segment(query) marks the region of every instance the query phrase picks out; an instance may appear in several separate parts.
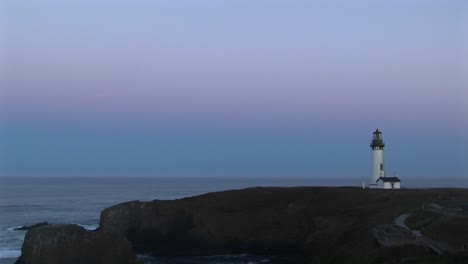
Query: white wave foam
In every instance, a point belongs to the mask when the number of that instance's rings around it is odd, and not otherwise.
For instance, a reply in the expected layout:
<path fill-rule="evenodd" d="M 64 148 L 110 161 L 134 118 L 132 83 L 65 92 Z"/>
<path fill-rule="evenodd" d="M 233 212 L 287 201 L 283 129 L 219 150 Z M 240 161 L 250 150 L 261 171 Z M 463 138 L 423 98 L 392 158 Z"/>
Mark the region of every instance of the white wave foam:
<path fill-rule="evenodd" d="M 5 258 L 16 258 L 20 256 L 21 255 L 21 251 L 19 250 L 4 249 L 0 249 L 0 259 Z"/>
<path fill-rule="evenodd" d="M 98 225 L 86 224 L 76 224 L 88 230 L 94 230 L 98 228 Z"/>
<path fill-rule="evenodd" d="M 18 230 L 14 230 L 22 227 L 24 226 L 16 226 L 14 227 L 9 227 L 4 230 L 12 231 L 16 231 Z"/>

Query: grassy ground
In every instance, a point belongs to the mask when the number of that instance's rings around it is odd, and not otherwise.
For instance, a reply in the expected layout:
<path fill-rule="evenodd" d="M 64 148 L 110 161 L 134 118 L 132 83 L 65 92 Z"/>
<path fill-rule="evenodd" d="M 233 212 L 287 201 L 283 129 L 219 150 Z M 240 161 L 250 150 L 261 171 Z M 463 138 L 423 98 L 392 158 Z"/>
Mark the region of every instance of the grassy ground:
<path fill-rule="evenodd" d="M 418 209 L 414 211 L 413 211 L 407 219 L 405 223 L 410 228 L 416 230 L 420 230 L 425 227 L 429 225 L 442 216 L 442 214 L 422 209 Z"/>
<path fill-rule="evenodd" d="M 406 225 L 412 229 L 421 230 L 423 234 L 431 238 L 436 241 L 441 242 L 445 244 L 454 251 L 468 250 L 468 217 L 459 215 L 438 213 L 429 210 L 417 209 L 412 212 L 406 221 Z M 433 263 L 468 263 L 465 255 L 465 262 L 456 262 L 457 258 L 452 259 L 447 257 L 441 259 Z M 426 262 L 430 264 L 434 262 Z"/>
<path fill-rule="evenodd" d="M 468 254 L 458 254 L 456 255 L 446 255 L 436 256 L 417 258 L 407 259 L 402 261 L 401 263 L 408 264 L 466 264 L 468 259 Z"/>
<path fill-rule="evenodd" d="M 453 215 L 444 215 L 425 227 L 423 230 L 424 233 L 433 239 L 437 241 L 441 241 L 446 243 L 451 246 L 455 250 L 468 250 L 468 217 L 459 216 Z"/>

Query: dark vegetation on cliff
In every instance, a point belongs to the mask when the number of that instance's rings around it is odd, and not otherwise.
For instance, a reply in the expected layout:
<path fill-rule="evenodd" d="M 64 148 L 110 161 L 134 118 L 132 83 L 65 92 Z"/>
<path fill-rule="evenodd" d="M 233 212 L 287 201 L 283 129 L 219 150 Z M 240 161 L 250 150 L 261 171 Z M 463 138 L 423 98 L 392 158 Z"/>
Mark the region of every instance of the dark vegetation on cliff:
<path fill-rule="evenodd" d="M 419 209 L 417 210 L 407 219 L 407 223 L 415 229 L 419 229 L 426 235 L 437 241 L 442 241 L 455 250 L 464 251 L 468 251 L 468 217 L 454 214 L 444 214 L 442 213 Z"/>
<path fill-rule="evenodd" d="M 353 188 L 300 187 L 294 188 L 260 188 L 253 188 L 212 193 L 178 200 L 142 202 L 136 201 L 124 203 L 105 209 L 101 214 L 99 233 L 121 235 L 129 240 L 135 252 L 161 256 L 206 255 L 248 253 L 272 255 L 285 254 L 298 256 L 298 261 L 310 263 L 399 263 L 403 259 L 428 258 L 432 261 L 443 260 L 426 248 L 414 246 L 384 248 L 378 244 L 372 234 L 372 228 L 378 225 L 389 224 L 399 215 L 410 212 L 427 203 L 460 202 L 468 202 L 468 190 L 459 189 L 399 190 L 376 190 Z M 23 250 L 22 263 L 46 263 L 34 261 L 34 255 L 27 255 L 28 249 L 53 238 L 56 234 L 44 234 L 42 241 L 31 241 L 44 227 L 31 230 L 38 233 L 28 234 Z M 461 217 L 457 225 L 464 227 L 468 225 L 467 218 Z M 103 240 L 101 249 L 91 252 L 96 254 L 107 249 Z M 63 261 L 71 264 L 85 262 Z M 439 234 L 440 239 L 451 239 Z M 107 243 L 114 243 L 115 237 Z M 467 260 L 464 256 L 456 257 Z M 124 242 L 119 244 L 125 248 Z M 60 262 L 47 262 L 51 264 Z"/>

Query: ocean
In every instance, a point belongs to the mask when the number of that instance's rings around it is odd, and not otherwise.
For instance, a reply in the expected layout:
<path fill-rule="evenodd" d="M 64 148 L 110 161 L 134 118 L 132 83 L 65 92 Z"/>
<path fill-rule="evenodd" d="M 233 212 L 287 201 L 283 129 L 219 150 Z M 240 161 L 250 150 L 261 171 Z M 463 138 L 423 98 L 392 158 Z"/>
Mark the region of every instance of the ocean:
<path fill-rule="evenodd" d="M 330 178 L 326 179 L 308 178 L 106 178 L 0 178 L 0 264 L 13 264 L 21 252 L 21 246 L 26 232 L 13 230 L 18 227 L 46 221 L 50 223 L 75 223 L 91 230 L 98 227 L 100 211 L 110 206 L 132 200 L 148 201 L 156 199 L 176 199 L 210 192 L 259 186 L 350 186 L 361 187 L 363 179 L 349 179 Z M 144 263 L 168 264 L 175 263 L 217 263 L 221 264 L 254 263 L 284 263 L 288 261 L 279 256 L 257 256 L 244 254 L 242 255 L 231 255 L 168 259 L 157 259 L 141 256 Z M 444 179 L 415 179 L 407 180 L 403 179 L 402 187 L 413 188 L 455 187 L 460 188 L 468 188 L 468 179 L 464 178 L 452 179 Z"/>

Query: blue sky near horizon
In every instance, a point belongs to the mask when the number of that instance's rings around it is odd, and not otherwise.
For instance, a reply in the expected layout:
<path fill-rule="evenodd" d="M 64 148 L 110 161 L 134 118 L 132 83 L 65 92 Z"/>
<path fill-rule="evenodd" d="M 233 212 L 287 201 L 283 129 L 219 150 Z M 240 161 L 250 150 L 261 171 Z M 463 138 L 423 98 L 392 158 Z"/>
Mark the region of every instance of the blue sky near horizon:
<path fill-rule="evenodd" d="M 468 177 L 468 2 L 464 1 L 246 1 L 89 1 L 7 1 L 0 1 L 0 176 L 68 176 L 259 177 L 369 177 L 371 153 L 369 145 L 373 129 L 380 128 L 387 144 L 385 155 L 388 173 L 396 172 L 402 177 Z"/>

